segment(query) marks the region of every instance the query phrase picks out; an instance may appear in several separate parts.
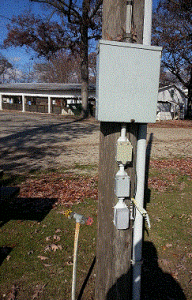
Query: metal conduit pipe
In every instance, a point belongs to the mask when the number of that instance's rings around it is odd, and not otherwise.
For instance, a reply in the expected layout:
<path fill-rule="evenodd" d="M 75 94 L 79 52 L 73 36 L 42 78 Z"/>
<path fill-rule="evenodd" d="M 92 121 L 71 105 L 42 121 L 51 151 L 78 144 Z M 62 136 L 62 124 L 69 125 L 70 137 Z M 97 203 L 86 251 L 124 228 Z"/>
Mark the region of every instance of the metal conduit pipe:
<path fill-rule="evenodd" d="M 143 36 L 143 44 L 146 45 L 151 45 L 151 37 L 152 21 L 152 0 L 145 0 L 144 15 L 144 19 Z"/>
<path fill-rule="evenodd" d="M 132 256 L 133 270 L 133 275 L 132 298 L 134 300 L 140 300 L 141 284 L 141 274 L 142 252 L 143 229 L 143 217 L 136 208 L 136 214 L 134 223 L 133 238 L 133 252 Z M 140 207 L 143 207 L 144 201 L 144 196 L 145 174 L 145 162 L 146 146 L 147 124 L 140 124 L 139 129 L 137 145 L 137 154 L 136 165 L 137 185 L 137 189 L 135 199 Z"/>
<path fill-rule="evenodd" d="M 134 224 L 133 239 L 133 252 L 132 256 L 133 270 L 132 295 L 132 300 L 140 300 L 141 292 L 141 274 L 142 254 L 143 232 L 143 216 L 136 209 L 136 215 Z M 140 207 L 143 207 L 144 203 L 144 198 L 145 176 L 146 152 L 146 144 L 147 128 L 147 124 L 140 124 L 139 129 L 137 147 L 136 173 L 137 177 L 137 187 L 135 199 Z M 145 0 L 144 13 L 143 43 L 145 45 L 151 45 L 151 39 L 152 17 L 152 0 Z"/>

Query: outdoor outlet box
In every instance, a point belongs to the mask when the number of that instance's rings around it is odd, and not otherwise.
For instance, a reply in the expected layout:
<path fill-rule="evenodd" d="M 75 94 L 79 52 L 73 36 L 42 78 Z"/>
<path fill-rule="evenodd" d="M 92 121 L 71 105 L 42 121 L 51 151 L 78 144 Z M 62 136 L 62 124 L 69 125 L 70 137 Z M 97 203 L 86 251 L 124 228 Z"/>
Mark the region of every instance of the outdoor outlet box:
<path fill-rule="evenodd" d="M 130 178 L 127 174 L 123 176 L 116 174 L 115 181 L 115 193 L 118 198 L 125 198 L 130 196 Z"/>
<path fill-rule="evenodd" d="M 97 69 L 96 96 L 96 117 L 99 121 L 110 122 L 128 122 L 147 123 L 156 121 L 156 113 L 158 93 L 161 55 L 162 47 L 152 46 L 104 40 L 100 40 L 98 46 Z"/>
<path fill-rule="evenodd" d="M 130 141 L 126 140 L 128 141 L 117 141 L 117 146 L 116 161 L 120 164 L 126 165 L 128 163 L 126 162 L 131 162 L 132 160 L 132 153 L 133 147 L 130 142 Z"/>
<path fill-rule="evenodd" d="M 114 224 L 118 230 L 126 229 L 129 228 L 129 210 L 126 206 L 125 208 L 115 208 L 114 213 Z"/>

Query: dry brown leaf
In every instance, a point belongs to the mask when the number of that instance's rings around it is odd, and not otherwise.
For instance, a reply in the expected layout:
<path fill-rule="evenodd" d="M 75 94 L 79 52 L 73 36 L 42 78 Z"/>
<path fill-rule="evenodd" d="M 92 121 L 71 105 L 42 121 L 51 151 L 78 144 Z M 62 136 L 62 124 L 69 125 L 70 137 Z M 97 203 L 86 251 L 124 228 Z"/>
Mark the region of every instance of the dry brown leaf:
<path fill-rule="evenodd" d="M 38 298 L 40 294 L 41 292 L 42 294 L 44 287 L 45 289 L 46 284 L 42 285 L 37 285 L 35 289 L 35 292 L 32 298 L 32 300 L 38 299 Z"/>
<path fill-rule="evenodd" d="M 166 267 L 168 267 L 170 265 L 170 261 L 166 259 L 160 259 L 159 261 Z"/>
<path fill-rule="evenodd" d="M 44 264 L 45 267 L 51 267 L 51 264 Z"/>
<path fill-rule="evenodd" d="M 96 184 L 97 180 L 97 177 L 91 178 L 86 178 L 79 176 L 71 179 L 70 175 L 65 174 L 65 178 L 61 178 L 61 174 L 56 173 L 52 173 L 44 176 L 43 178 L 37 179 L 33 178 L 29 178 L 26 182 L 21 185 L 20 193 L 19 197 L 22 198 L 42 198 L 42 207 L 47 205 L 43 200 L 47 198 L 52 199 L 50 198 L 58 199 L 58 203 L 78 203 L 82 202 L 85 198 L 89 198 L 96 199 L 98 192 Z"/>
<path fill-rule="evenodd" d="M 59 241 L 60 241 L 61 237 L 60 239 L 60 236 L 54 235 L 53 238 L 54 240 Z"/>
<path fill-rule="evenodd" d="M 48 251 L 52 251 L 56 252 L 58 250 L 62 250 L 62 246 L 61 245 L 51 244 L 52 245 L 47 245 L 44 250 L 45 252 Z"/>
<path fill-rule="evenodd" d="M 38 256 L 38 258 L 42 259 L 40 260 L 44 260 L 48 259 L 48 257 L 42 256 Z"/>
<path fill-rule="evenodd" d="M 177 280 L 178 280 L 178 273 L 179 275 L 178 271 L 174 271 L 172 274 L 172 277 Z"/>
<path fill-rule="evenodd" d="M 9 294 L 8 293 L 8 297 L 7 300 L 16 300 L 17 293 L 17 289 L 16 285 L 13 285 Z"/>
<path fill-rule="evenodd" d="M 50 245 L 52 250 L 55 252 L 59 249 L 60 250 L 62 250 L 62 246 L 60 245 L 52 244 Z"/>
<path fill-rule="evenodd" d="M 52 250 L 50 245 L 47 245 L 44 250 L 45 252 L 50 251 Z"/>

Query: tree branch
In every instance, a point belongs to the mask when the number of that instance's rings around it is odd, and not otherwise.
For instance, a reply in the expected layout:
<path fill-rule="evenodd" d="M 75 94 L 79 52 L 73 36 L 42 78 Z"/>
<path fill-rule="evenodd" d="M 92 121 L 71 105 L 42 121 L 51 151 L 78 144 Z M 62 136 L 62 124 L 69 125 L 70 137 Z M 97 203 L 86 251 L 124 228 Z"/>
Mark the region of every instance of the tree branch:
<path fill-rule="evenodd" d="M 65 1 L 59 0 L 57 0 L 53 2 L 52 0 L 29 0 L 32 2 L 42 3 L 55 7 L 56 9 L 60 11 L 67 16 L 69 15 L 69 13 L 75 17 L 80 21 L 82 18 L 78 11 L 72 5 L 72 0 L 70 0 L 69 6 Z"/>
<path fill-rule="evenodd" d="M 95 6 L 95 7 L 89 17 L 90 20 L 95 16 L 103 2 L 103 0 L 99 0 Z"/>

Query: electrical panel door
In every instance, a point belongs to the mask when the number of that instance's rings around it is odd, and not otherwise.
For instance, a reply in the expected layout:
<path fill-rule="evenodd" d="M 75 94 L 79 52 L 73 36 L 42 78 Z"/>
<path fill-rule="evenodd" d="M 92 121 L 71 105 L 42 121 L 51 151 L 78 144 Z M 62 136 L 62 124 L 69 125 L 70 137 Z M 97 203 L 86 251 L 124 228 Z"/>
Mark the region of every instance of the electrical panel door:
<path fill-rule="evenodd" d="M 151 46 L 104 40 L 100 40 L 98 47 L 97 68 L 96 97 L 96 117 L 99 121 L 114 122 L 130 122 L 147 123 L 156 121 L 156 114 L 159 80 L 161 53 L 162 49 L 161 47 Z"/>

